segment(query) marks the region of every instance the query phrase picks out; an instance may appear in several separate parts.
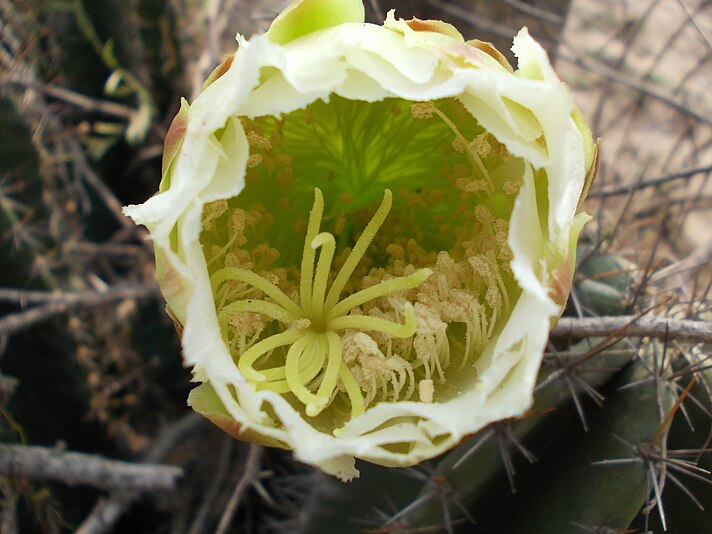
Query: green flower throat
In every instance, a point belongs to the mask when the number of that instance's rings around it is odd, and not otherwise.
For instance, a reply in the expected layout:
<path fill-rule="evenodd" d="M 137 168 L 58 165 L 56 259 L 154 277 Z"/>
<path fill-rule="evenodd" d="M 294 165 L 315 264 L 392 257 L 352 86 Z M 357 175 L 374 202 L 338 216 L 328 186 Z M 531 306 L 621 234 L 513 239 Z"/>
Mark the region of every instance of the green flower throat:
<path fill-rule="evenodd" d="M 242 375 L 257 390 L 270 390 L 282 395 L 319 426 L 332 431 L 376 403 L 415 400 L 437 403 L 476 379 L 478 362 L 520 293 L 509 268 L 508 222 L 526 164 L 512 155 L 474 120 L 457 99 L 418 103 L 394 99 L 369 104 L 333 96 L 328 104 L 320 101 L 281 117 L 237 118 L 216 136 L 223 146 L 237 123 L 244 128 L 250 147 L 244 190 L 236 197 L 205 205 L 201 238 L 210 274 L 221 333 Z"/>

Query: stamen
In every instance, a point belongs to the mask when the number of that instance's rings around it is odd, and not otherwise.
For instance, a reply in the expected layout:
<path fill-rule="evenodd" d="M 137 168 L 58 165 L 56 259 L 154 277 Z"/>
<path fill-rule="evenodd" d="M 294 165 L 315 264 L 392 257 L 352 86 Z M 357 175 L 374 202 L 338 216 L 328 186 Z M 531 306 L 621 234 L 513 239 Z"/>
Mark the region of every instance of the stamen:
<path fill-rule="evenodd" d="M 255 153 L 256 154 L 251 154 L 247 159 L 246 166 L 249 168 L 253 168 L 260 164 L 263 160 L 263 156 L 261 154 Z"/>
<path fill-rule="evenodd" d="M 466 139 L 461 133 L 455 124 L 440 110 L 435 106 L 432 111 L 440 117 L 456 136 L 458 146 L 464 146 L 470 163 L 476 165 L 482 173 L 491 187 L 493 182 L 478 153 L 472 149 Z"/>
<path fill-rule="evenodd" d="M 214 227 L 214 222 L 222 216 L 228 210 L 228 202 L 224 199 L 222 199 L 206 204 L 203 209 L 202 220 L 202 230 L 212 230 Z"/>
<path fill-rule="evenodd" d="M 354 418 L 362 414 L 365 410 L 365 403 L 361 390 L 351 372 L 346 365 L 342 365 L 339 371 L 339 378 L 341 382 L 346 390 L 351 406 L 351 418 Z"/>
<path fill-rule="evenodd" d="M 246 215 L 244 211 L 240 209 L 236 209 L 231 212 L 228 223 L 231 233 L 231 237 L 225 245 L 218 250 L 213 252 L 211 259 L 206 263 L 209 267 L 225 256 L 234 244 L 241 245 L 245 243 L 246 239 L 244 235 L 244 231 L 246 226 Z"/>
<path fill-rule="evenodd" d="M 434 104 L 429 101 L 424 102 L 416 102 L 411 105 L 411 113 L 414 118 L 419 119 L 428 119 L 432 118 L 435 108 Z"/>

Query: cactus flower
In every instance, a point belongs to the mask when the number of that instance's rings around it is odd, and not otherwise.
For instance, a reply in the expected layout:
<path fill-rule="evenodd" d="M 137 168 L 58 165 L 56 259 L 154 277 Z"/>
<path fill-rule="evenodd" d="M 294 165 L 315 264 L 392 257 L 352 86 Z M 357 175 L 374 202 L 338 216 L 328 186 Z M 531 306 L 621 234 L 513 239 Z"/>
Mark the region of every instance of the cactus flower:
<path fill-rule="evenodd" d="M 576 241 L 587 216 L 576 212 L 595 166 L 596 147 L 566 88 L 556 76 L 543 49 L 523 29 L 514 39 L 517 70 L 489 43 L 465 40 L 455 28 L 441 21 L 396 19 L 391 11 L 382 26 L 364 23 L 364 10 L 359 0 L 296 0 L 279 15 L 266 33 L 246 40 L 238 36 L 238 50 L 213 72 L 192 105 L 184 102 L 166 137 L 160 192 L 141 205 L 126 207 L 126 214 L 149 229 L 154 243 L 159 284 L 182 337 L 184 360 L 199 385 L 189 395 L 190 406 L 237 438 L 293 450 L 296 458 L 346 480 L 356 476 L 355 457 L 386 466 L 406 466 L 436 456 L 493 421 L 522 414 L 528 407 L 550 328 L 562 311 L 571 285 Z"/>

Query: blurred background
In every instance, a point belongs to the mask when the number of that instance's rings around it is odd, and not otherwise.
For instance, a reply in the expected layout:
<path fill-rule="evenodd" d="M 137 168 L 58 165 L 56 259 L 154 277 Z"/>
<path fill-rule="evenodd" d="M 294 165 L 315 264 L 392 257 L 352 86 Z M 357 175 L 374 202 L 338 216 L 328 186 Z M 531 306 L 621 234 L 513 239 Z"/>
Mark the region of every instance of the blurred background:
<path fill-rule="evenodd" d="M 378 488 L 353 485 L 343 495 L 319 474 L 295 463 L 289 454 L 236 442 L 186 408 L 190 374 L 181 365 L 178 339 L 155 286 L 152 250 L 145 233 L 121 215 L 121 205 L 141 202 L 158 190 L 163 138 L 182 96 L 193 99 L 210 71 L 235 49 L 235 35 L 264 31 L 287 2 L 271 0 L 0 0 L 0 443 L 50 447 L 57 459 L 70 450 L 130 462 L 138 469 L 128 483 L 109 468 L 79 483 L 71 472 L 47 478 L 30 470 L 0 477 L 0 532 L 267 532 L 435 532 L 451 530 L 497 532 L 483 511 L 473 527 L 467 518 L 478 506 L 436 476 L 438 463 L 395 475 L 372 471 Z M 615 294 L 590 293 L 591 283 L 612 277 L 610 268 L 579 276 L 568 313 L 572 315 L 626 315 L 654 307 L 658 317 L 712 321 L 709 301 L 712 267 L 712 0 L 366 0 L 367 20 L 380 23 L 392 8 L 397 16 L 442 19 L 455 25 L 465 37 L 491 41 L 514 63 L 510 39 L 524 25 L 548 51 L 558 73 L 570 87 L 596 135 L 603 138 L 600 172 L 585 207 L 595 218 L 587 227 L 582 258 L 614 257 L 616 274 L 627 279 Z M 667 502 L 667 526 L 671 532 L 699 532 L 687 516 L 704 517 L 676 484 L 668 484 L 662 498 L 654 476 L 644 479 L 651 502 L 630 531 L 662 531 L 661 501 Z M 688 363 L 695 353 L 696 368 L 683 374 L 677 366 L 666 377 L 677 400 L 691 377 L 708 370 L 706 347 L 693 334 L 685 344 L 665 340 L 661 369 L 668 349 Z M 701 395 L 667 406 L 691 405 L 709 431 L 710 394 L 704 387 Z M 571 394 L 570 411 L 598 413 L 597 396 Z M 682 486 L 698 500 L 712 504 L 712 485 L 696 480 Z M 414 518 L 424 501 L 440 499 L 440 517 Z M 594 532 L 595 524 L 572 525 L 571 532 Z M 153 471 L 140 465 L 172 464 L 173 470 Z M 626 350 L 640 349 L 637 341 L 627 340 Z M 150 485 L 159 474 L 169 481 Z"/>

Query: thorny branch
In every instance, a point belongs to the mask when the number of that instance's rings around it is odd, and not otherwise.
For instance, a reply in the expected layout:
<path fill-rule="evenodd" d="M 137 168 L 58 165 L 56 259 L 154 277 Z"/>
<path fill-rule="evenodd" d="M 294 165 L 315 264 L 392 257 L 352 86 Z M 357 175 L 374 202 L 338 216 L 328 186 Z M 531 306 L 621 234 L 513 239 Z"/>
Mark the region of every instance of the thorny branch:
<path fill-rule="evenodd" d="M 103 458 L 99 456 L 75 452 L 64 452 L 56 448 L 5 444 L 0 444 L 0 475 L 55 480 L 70 485 L 88 485 L 105 490 L 162 491 L 174 490 L 177 480 L 184 474 L 180 467 L 147 464 L 139 465 L 134 463 Z"/>
<path fill-rule="evenodd" d="M 712 343 L 712 322 L 688 320 L 679 320 L 648 316 L 637 318 L 633 316 L 619 316 L 615 317 L 561 318 L 551 333 L 551 337 L 585 337 L 606 335 L 613 331 L 624 329 L 627 336 L 640 336 L 681 340 L 703 343 Z"/>

